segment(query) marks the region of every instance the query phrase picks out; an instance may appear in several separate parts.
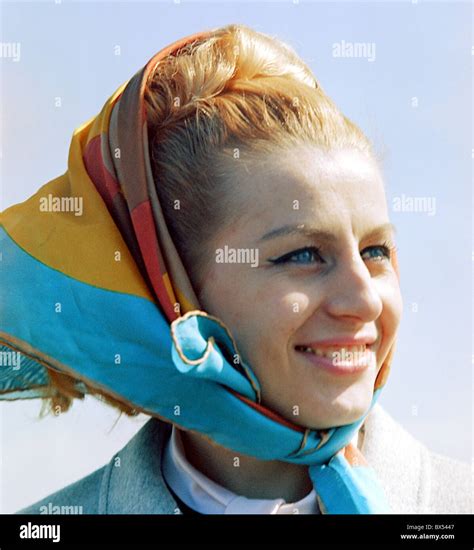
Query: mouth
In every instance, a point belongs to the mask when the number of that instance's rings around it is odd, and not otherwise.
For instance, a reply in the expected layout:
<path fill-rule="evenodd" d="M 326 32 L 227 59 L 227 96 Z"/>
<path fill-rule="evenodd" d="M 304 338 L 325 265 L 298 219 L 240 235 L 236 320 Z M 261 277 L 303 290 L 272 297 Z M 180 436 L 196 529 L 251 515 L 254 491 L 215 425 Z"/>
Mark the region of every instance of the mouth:
<path fill-rule="evenodd" d="M 344 375 L 359 374 L 376 365 L 376 356 L 375 349 L 373 344 L 361 344 L 359 345 L 329 346 L 316 346 L 298 345 L 293 348 L 314 366 L 336 376 Z"/>

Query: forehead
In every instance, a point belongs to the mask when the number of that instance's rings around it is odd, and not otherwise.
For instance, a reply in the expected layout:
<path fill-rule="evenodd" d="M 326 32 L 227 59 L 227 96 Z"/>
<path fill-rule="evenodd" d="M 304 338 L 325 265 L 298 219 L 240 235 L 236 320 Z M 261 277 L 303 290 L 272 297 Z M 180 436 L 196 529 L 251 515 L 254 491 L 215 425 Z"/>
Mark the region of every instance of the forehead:
<path fill-rule="evenodd" d="M 321 224 L 327 229 L 336 229 L 345 224 L 363 231 L 388 219 L 383 180 L 376 162 L 367 155 L 355 149 L 349 149 L 326 152 L 312 146 L 300 146 L 287 151 L 273 154 L 252 166 L 250 171 L 239 171 L 238 196 L 243 203 L 241 211 L 246 223 L 265 228 L 275 224 L 293 223 L 297 220 L 311 221 Z"/>

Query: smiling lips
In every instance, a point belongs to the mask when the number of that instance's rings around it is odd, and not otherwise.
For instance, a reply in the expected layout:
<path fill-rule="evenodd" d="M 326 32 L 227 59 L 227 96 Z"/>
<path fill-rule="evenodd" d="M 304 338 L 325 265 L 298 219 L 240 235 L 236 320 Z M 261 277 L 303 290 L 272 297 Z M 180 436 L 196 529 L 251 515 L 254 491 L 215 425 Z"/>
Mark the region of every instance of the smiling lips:
<path fill-rule="evenodd" d="M 376 360 L 375 352 L 372 348 L 372 344 L 367 342 L 356 345 L 298 345 L 294 347 L 296 351 L 303 354 L 312 364 L 334 375 L 343 375 L 360 373 L 368 369 Z"/>

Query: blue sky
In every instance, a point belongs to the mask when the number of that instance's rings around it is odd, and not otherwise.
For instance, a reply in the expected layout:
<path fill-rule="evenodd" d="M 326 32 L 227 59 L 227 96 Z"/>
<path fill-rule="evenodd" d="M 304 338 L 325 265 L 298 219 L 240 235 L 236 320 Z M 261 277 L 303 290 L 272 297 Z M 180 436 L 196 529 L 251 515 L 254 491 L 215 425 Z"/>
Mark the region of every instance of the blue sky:
<path fill-rule="evenodd" d="M 436 198 L 436 212 L 391 212 L 391 218 L 398 228 L 398 248 L 405 310 L 399 333 L 397 352 L 390 377 L 380 403 L 417 438 L 436 451 L 470 461 L 472 456 L 472 320 L 471 316 L 472 252 L 472 7 L 469 3 L 429 2 L 301 2 L 103 2 L 34 2 L 2 3 L 2 43 L 21 43 L 20 61 L 1 58 L 2 183 L 1 209 L 29 197 L 39 186 L 65 171 L 72 130 L 100 111 L 105 100 L 160 49 L 186 34 L 231 23 L 242 23 L 288 42 L 309 65 L 325 90 L 347 116 L 357 123 L 373 141 L 382 161 L 389 205 L 400 196 Z M 138 427 L 137 421 L 121 420 L 107 440 L 112 414 L 89 402 L 76 406 L 70 418 L 44 420 L 41 429 L 33 420 L 39 403 L 1 404 L 4 452 L 2 472 L 5 477 L 3 503 L 5 511 L 46 492 L 103 464 Z M 11 467 L 27 460 L 25 444 L 15 443 L 14 435 L 20 433 L 38 448 L 39 464 L 52 464 L 49 480 L 40 485 L 32 475 L 15 501 L 8 477 Z M 333 58 L 333 44 L 343 42 L 375 43 L 375 58 Z M 92 432 L 99 442 L 95 456 L 87 459 L 83 446 L 71 444 L 71 421 L 74 425 L 76 441 L 86 443 Z M 67 459 L 58 446 L 52 459 L 44 442 L 48 432 L 73 449 Z M 55 107 L 55 97 L 61 97 L 61 108 Z M 118 44 L 122 55 L 113 55 Z"/>

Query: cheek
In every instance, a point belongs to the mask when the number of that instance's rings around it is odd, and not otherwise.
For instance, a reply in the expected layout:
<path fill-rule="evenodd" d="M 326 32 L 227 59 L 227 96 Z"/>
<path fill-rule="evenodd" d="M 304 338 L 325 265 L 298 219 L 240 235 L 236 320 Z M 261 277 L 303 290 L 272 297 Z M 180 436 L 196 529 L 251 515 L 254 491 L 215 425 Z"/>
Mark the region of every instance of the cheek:
<path fill-rule="evenodd" d="M 384 310 L 386 318 L 385 323 L 389 329 L 395 332 L 399 325 L 401 319 L 403 308 L 403 303 L 399 284 L 397 282 L 390 285 L 389 286 L 383 299 L 384 303 Z"/>
<path fill-rule="evenodd" d="M 271 307 L 269 315 L 269 321 L 272 325 L 268 332 L 271 338 L 279 337 L 278 345 L 273 347 L 281 348 L 283 345 L 287 349 L 290 341 L 293 342 L 292 336 L 297 333 L 308 317 L 312 315 L 315 305 L 311 303 L 308 295 L 303 292 L 291 291 L 293 292 L 287 292 L 273 299 L 270 303 Z"/>
<path fill-rule="evenodd" d="M 386 353 L 394 341 L 400 322 L 403 310 L 403 305 L 402 298 L 398 281 L 395 281 L 391 284 L 385 286 L 381 295 L 383 302 L 383 309 L 380 321 L 383 335 L 383 345 L 382 356 Z"/>
<path fill-rule="evenodd" d="M 232 277 L 224 268 L 210 273 L 200 295 L 201 304 L 206 311 L 222 320 L 234 337 L 242 357 L 260 374 L 260 366 L 268 364 L 269 359 L 276 365 L 286 364 L 289 342 L 293 342 L 292 336 L 296 333 L 314 311 L 316 305 L 310 300 L 310 296 L 306 291 L 289 289 L 287 284 L 257 280 L 244 271 L 236 273 L 232 269 Z"/>
<path fill-rule="evenodd" d="M 267 315 L 266 305 L 256 291 L 255 285 L 251 284 L 245 271 L 236 272 L 234 267 L 224 266 L 211 272 L 207 278 L 199 296 L 201 306 L 205 311 L 221 320 L 229 330 L 235 339 L 240 352 L 244 359 L 248 361 L 249 354 L 259 340 L 259 328 L 264 326 Z"/>
<path fill-rule="evenodd" d="M 252 312 L 252 318 L 249 322 L 252 327 L 252 333 L 247 333 L 247 338 L 259 348 L 253 352 L 260 357 L 264 355 L 278 361 L 282 361 L 282 355 L 288 347 L 294 333 L 298 331 L 300 327 L 310 313 L 310 300 L 306 293 L 293 291 L 293 292 L 284 291 L 267 286 L 258 293 L 255 298 L 255 306 Z"/>
<path fill-rule="evenodd" d="M 289 319 L 292 316 L 296 318 L 303 316 L 308 311 L 310 304 L 310 300 L 308 295 L 302 292 L 288 292 L 281 300 L 281 307 L 287 314 Z"/>

